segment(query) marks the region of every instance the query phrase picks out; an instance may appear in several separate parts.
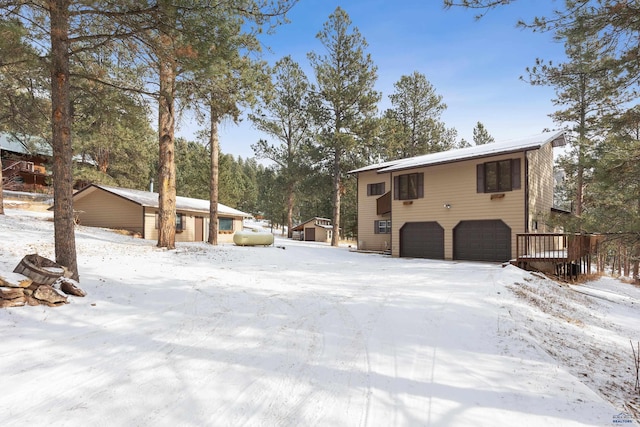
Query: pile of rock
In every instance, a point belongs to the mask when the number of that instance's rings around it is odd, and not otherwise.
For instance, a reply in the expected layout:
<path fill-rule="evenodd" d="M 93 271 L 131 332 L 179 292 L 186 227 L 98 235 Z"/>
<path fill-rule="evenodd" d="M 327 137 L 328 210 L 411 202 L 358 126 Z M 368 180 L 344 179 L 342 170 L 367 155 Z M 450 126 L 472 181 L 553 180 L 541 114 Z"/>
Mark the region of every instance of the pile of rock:
<path fill-rule="evenodd" d="M 36 254 L 32 254 L 24 257 L 12 273 L 6 273 L 0 272 L 0 308 L 30 305 L 41 305 L 56 306 L 68 303 L 68 295 L 84 297 L 86 293 L 78 287 L 78 283 L 67 276 L 71 275 L 66 268 Z"/>

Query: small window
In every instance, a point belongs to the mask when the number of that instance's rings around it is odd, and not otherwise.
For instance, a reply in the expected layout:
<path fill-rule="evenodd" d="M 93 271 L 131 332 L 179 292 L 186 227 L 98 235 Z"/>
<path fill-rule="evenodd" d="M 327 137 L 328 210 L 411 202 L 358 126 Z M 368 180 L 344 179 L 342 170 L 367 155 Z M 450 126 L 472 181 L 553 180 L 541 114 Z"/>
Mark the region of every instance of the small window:
<path fill-rule="evenodd" d="M 185 230 L 186 228 L 184 221 L 185 214 L 176 214 L 176 230 L 177 232 L 181 232 Z M 155 218 L 155 228 L 159 230 L 159 215 L 156 211 Z"/>
<path fill-rule="evenodd" d="M 231 218 L 220 218 L 218 219 L 219 227 L 219 231 L 233 231 L 233 219 Z"/>
<path fill-rule="evenodd" d="M 408 200 L 422 198 L 424 197 L 424 173 L 413 173 L 409 174 L 399 175 L 394 177 L 394 199 L 404 200 Z"/>
<path fill-rule="evenodd" d="M 381 183 L 369 184 L 367 186 L 367 195 L 369 196 L 382 195 L 385 193 L 385 184 L 386 183 L 382 182 Z"/>
<path fill-rule="evenodd" d="M 181 232 L 185 230 L 186 228 L 185 219 L 185 215 L 183 214 L 176 214 L 176 232 Z"/>
<path fill-rule="evenodd" d="M 375 234 L 390 234 L 391 232 L 391 220 L 377 220 L 375 221 L 374 222 L 374 230 Z"/>

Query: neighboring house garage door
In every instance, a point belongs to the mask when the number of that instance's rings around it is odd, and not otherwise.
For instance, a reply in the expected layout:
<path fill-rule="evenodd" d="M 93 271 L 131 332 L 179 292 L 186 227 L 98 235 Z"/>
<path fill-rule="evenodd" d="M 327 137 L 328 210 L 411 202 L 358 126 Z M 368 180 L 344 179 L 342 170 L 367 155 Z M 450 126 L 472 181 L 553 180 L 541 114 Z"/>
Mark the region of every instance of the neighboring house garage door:
<path fill-rule="evenodd" d="M 502 220 L 478 220 L 476 221 L 461 221 L 454 229 L 454 252 L 453 256 L 455 260 L 465 260 L 482 261 L 501 262 L 508 261 L 511 257 L 511 230 Z"/>
<path fill-rule="evenodd" d="M 410 257 L 434 259 L 444 259 L 444 229 L 436 222 L 410 222 L 404 224 L 400 231 L 400 257 Z"/>

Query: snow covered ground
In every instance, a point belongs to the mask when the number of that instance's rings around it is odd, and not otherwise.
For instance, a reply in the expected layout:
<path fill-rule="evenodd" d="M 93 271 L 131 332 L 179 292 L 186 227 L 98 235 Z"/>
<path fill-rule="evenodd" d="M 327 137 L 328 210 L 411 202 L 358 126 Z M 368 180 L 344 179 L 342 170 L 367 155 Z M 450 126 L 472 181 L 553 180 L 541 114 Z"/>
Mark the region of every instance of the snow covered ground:
<path fill-rule="evenodd" d="M 635 371 L 630 342 L 640 342 L 640 289 L 608 278 L 578 286 L 560 285 L 539 275 L 493 264 L 391 258 L 322 244 L 276 239 L 276 247 L 209 246 L 203 243 L 179 244 L 175 251 L 159 250 L 154 243 L 101 229 L 78 227 L 76 236 L 82 288 L 89 293 L 85 298 L 71 297 L 71 303 L 61 307 L 27 306 L 0 310 L 0 425 L 5 426 L 447 426 L 586 426 L 637 425 L 640 401 L 633 389 Z M 0 272 L 10 272 L 28 252 L 54 259 L 53 226 L 46 214 L 8 208 L 0 220 Z"/>

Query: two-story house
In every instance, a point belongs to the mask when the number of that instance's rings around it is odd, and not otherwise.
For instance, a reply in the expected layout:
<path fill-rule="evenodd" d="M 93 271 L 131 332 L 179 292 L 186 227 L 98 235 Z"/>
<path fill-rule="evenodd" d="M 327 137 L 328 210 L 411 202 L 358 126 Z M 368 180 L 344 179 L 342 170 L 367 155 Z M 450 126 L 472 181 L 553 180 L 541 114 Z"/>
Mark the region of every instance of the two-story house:
<path fill-rule="evenodd" d="M 516 257 L 516 234 L 548 231 L 545 221 L 551 213 L 554 193 L 553 148 L 566 145 L 564 132 L 542 134 L 525 139 L 499 142 L 413 157 L 364 167 L 350 172 L 358 177 L 358 250 L 390 251 L 391 256 L 502 262 Z"/>

